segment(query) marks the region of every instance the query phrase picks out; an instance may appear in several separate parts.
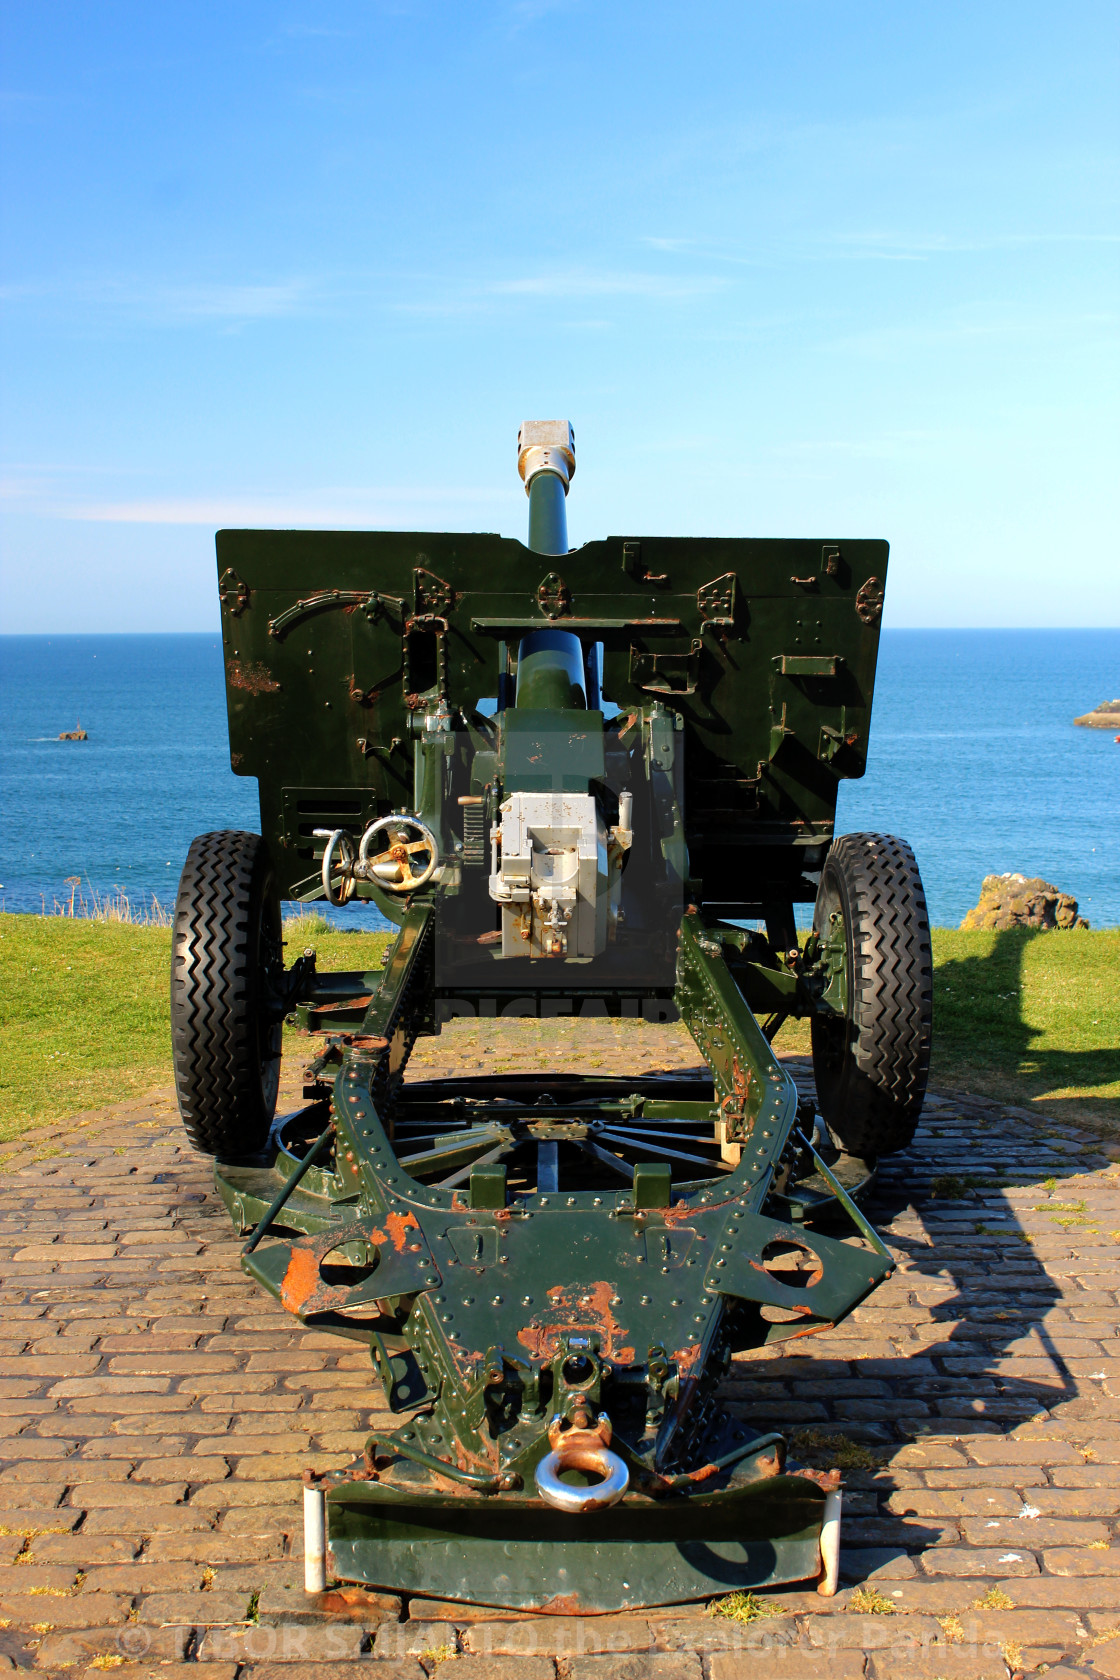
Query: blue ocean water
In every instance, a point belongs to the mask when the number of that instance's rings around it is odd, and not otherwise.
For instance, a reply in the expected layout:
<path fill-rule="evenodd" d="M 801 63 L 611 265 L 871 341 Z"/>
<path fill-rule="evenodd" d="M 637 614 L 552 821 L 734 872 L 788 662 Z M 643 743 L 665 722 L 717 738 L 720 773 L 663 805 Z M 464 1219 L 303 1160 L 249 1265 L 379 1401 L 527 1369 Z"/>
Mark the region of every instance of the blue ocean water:
<path fill-rule="evenodd" d="M 1014 870 L 1043 876 L 1076 896 L 1093 926 L 1120 925 L 1120 749 L 1111 732 L 1074 727 L 1072 717 L 1120 693 L 1120 630 L 894 631 L 883 632 L 867 776 L 842 786 L 838 815 L 840 830 L 877 829 L 901 834 L 916 847 L 935 924 L 955 925 L 976 900 L 984 874 Z M 0 908 L 33 912 L 69 901 L 74 876 L 86 896 L 124 891 L 134 906 L 170 905 L 190 838 L 205 829 L 259 827 L 255 782 L 235 777 L 229 769 L 221 649 L 218 635 L 0 637 Z M 59 743 L 57 735 L 80 721 L 90 734 L 85 743 Z M 345 912 L 345 920 L 379 921 L 373 911 Z"/>

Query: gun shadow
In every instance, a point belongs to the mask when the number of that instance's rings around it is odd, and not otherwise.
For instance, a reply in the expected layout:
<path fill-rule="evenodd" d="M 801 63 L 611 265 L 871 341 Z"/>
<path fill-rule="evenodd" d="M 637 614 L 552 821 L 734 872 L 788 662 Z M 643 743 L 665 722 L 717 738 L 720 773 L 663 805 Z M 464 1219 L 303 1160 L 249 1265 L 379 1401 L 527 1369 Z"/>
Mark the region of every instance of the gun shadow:
<path fill-rule="evenodd" d="M 1101 1136 L 1076 1128 L 1077 1099 L 1062 1098 L 1060 1119 L 989 1096 L 938 1089 L 935 1073 L 916 1136 L 908 1150 L 883 1160 L 866 1210 L 899 1261 L 899 1270 L 836 1330 L 758 1351 L 738 1359 L 720 1395 L 742 1418 L 787 1430 L 799 1457 L 844 1468 L 846 1580 L 863 1580 L 893 1552 L 915 1554 L 960 1537 L 971 1544 L 1033 1548 L 1028 1510 L 1039 1467 L 1007 1468 L 987 1487 L 981 1466 L 967 1464 L 968 1439 L 1005 1436 L 1034 1419 L 1068 1431 L 1082 1413 L 1089 1437 L 1098 1393 L 1079 1373 L 1087 1362 L 1066 1351 L 1082 1339 L 1092 1364 L 1094 1279 L 1092 1243 L 1117 1239 L 1093 1230 L 1081 1197 L 1065 1202 L 1059 1181 L 1109 1165 Z M 959 998 L 958 1016 L 970 1010 L 969 1050 L 983 1053 L 985 1027 L 976 1007 L 994 994 L 1000 1006 L 987 1050 L 988 1069 L 1032 1073 L 1059 1090 L 1075 1084 L 1095 1088 L 1120 1077 L 1120 1051 L 1040 1051 L 1024 1011 L 1023 972 L 1026 949 L 1040 929 L 998 933 L 988 954 L 945 962 L 938 971 L 940 999 Z M 790 1066 L 803 1090 L 812 1090 L 811 1062 L 797 1057 Z M 941 1445 L 922 1471 L 920 1445 L 932 1437 Z M 954 1489 L 965 1496 L 954 1513 Z"/>
<path fill-rule="evenodd" d="M 1120 1104 L 1110 1097 L 1097 1098 L 1093 1093 L 1120 1082 L 1120 1046 L 1054 1050 L 1039 1043 L 1044 1031 L 1029 1021 L 1024 979 L 1028 949 L 1038 938 L 1061 945 L 1079 935 L 1034 928 L 1015 928 L 996 932 L 989 952 L 950 959 L 938 965 L 935 974 L 935 1033 L 933 1082 L 956 1086 L 964 1078 L 973 1092 L 1019 1102 L 1011 1087 L 1012 1078 L 1026 1084 L 1035 1100 L 1045 1102 L 1048 1116 L 1091 1125 L 1101 1120 L 1120 1132 Z M 1068 1094 L 1079 1087 L 1081 1095 Z"/>

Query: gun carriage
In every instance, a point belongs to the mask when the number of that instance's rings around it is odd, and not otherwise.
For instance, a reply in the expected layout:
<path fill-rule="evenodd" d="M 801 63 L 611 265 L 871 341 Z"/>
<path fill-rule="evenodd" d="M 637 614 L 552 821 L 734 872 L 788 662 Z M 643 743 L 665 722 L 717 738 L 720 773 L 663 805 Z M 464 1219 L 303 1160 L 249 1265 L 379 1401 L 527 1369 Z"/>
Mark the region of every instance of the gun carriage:
<path fill-rule="evenodd" d="M 833 835 L 838 783 L 864 769 L 888 551 L 882 541 L 609 538 L 569 551 L 565 518 L 575 439 L 566 421 L 523 425 L 517 454 L 529 501 L 528 545 L 487 534 L 221 531 L 217 543 L 232 768 L 259 781 L 261 833 L 206 833 L 191 845 L 176 905 L 172 983 L 173 1040 L 179 1105 L 191 1143 L 215 1157 L 215 1182 L 245 1242 L 243 1268 L 305 1323 L 363 1343 L 398 1429 L 375 1432 L 350 1467 L 305 1476 L 308 1588 L 335 1578 L 516 1608 L 604 1610 L 685 1600 L 732 1588 L 811 1578 L 835 1591 L 840 1478 L 796 1466 L 780 1428 L 749 1429 L 718 1402 L 734 1353 L 834 1326 L 892 1270 L 892 1258 L 858 1206 L 878 1158 L 909 1143 L 921 1108 L 931 1039 L 931 954 L 922 886 L 910 847 L 889 835 Z M 683 1020 L 708 1066 L 705 1076 L 500 1075 L 406 1081 L 410 1048 L 455 1015 Z M 320 973 L 311 951 L 285 966 L 281 903 L 373 904 L 397 930 L 381 969 Z M 288 1017 L 315 1035 L 300 1112 L 276 1119 L 281 1027 Z M 788 1017 L 810 1018 L 817 1105 L 800 1095 L 771 1042 Z M 812 903 L 813 930 L 799 942 L 794 906 Z"/>

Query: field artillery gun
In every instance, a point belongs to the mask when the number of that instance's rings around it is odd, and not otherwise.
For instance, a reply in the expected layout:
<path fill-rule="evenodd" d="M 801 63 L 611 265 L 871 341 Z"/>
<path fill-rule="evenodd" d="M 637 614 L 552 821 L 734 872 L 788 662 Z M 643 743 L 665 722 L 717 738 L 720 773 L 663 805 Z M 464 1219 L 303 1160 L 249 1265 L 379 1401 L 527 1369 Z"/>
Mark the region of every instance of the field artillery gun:
<path fill-rule="evenodd" d="M 305 1323 L 364 1343 L 399 1429 L 374 1433 L 348 1468 L 304 1476 L 309 1589 L 339 1579 L 511 1608 L 599 1612 L 813 1577 L 835 1591 L 839 1477 L 797 1467 L 779 1430 L 748 1429 L 716 1399 L 734 1353 L 834 1326 L 892 1270 L 892 1258 L 858 1206 L 877 1158 L 909 1143 L 922 1105 L 931 1033 L 931 956 L 922 885 L 908 845 L 887 835 L 832 835 L 839 779 L 863 774 L 887 559 L 884 542 L 612 538 L 568 550 L 565 513 L 575 442 L 567 422 L 524 425 L 517 458 L 529 497 L 529 545 L 488 535 L 223 531 L 217 539 L 232 767 L 259 780 L 262 834 L 204 834 L 191 845 L 176 907 L 171 991 L 179 1107 L 191 1142 L 214 1156 L 216 1185 L 246 1241 L 242 1266 Z M 412 1043 L 456 1015 L 683 1020 L 708 1065 L 706 1076 L 502 1075 L 405 1081 Z M 284 967 L 283 901 L 373 904 L 398 931 L 376 972 L 319 973 L 310 951 Z M 317 1035 L 300 1112 L 275 1119 L 281 1027 L 287 1016 Z M 788 1017 L 810 1018 L 818 1109 L 799 1092 L 770 1043 Z M 794 906 L 813 902 L 814 929 L 799 942 Z"/>

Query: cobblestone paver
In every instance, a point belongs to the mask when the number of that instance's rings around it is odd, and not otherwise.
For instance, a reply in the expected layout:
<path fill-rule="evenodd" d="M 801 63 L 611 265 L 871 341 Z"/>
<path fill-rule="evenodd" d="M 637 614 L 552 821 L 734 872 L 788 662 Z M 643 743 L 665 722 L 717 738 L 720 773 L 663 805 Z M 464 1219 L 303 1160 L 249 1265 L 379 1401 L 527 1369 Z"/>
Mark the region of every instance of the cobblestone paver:
<path fill-rule="evenodd" d="M 199 1680 L 297 1680 L 368 1673 L 376 1680 L 417 1680 L 453 1660 L 456 1680 L 795 1680 L 984 1680 L 1040 1672 L 1120 1677 L 1120 1339 L 1120 1147 L 1091 1133 L 980 1099 L 934 1094 L 913 1151 L 884 1164 L 872 1213 L 900 1262 L 898 1272 L 837 1331 L 740 1358 L 726 1389 L 744 1419 L 797 1432 L 799 1452 L 845 1466 L 844 1590 L 831 1602 L 810 1591 L 776 1589 L 760 1595 L 769 1614 L 747 1623 L 693 1609 L 549 1620 L 344 1588 L 311 1602 L 302 1594 L 299 1471 L 345 1463 L 371 1428 L 395 1421 L 375 1410 L 367 1356 L 330 1336 L 308 1331 L 242 1276 L 236 1240 L 201 1159 L 186 1147 L 167 1092 L 156 1092 L 7 1149 L 0 1163 L 0 1666 L 75 1675 L 165 1676 L 179 1666 Z M 416 1051 L 417 1075 L 568 1064 L 587 1071 L 691 1065 L 696 1055 L 678 1029 L 603 1022 L 579 1029 L 550 1023 L 498 1030 L 464 1023 Z"/>

